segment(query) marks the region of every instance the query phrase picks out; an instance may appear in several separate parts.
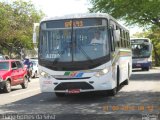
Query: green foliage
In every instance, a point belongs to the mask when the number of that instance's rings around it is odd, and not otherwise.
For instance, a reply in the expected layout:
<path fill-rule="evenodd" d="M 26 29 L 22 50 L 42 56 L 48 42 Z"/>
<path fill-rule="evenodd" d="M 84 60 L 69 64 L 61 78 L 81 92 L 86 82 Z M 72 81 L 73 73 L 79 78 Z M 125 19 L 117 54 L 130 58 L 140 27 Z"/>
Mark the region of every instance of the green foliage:
<path fill-rule="evenodd" d="M 152 41 L 154 50 L 153 53 L 154 53 L 153 56 L 156 65 L 160 65 L 160 8 L 160 0 L 90 0 L 91 4 L 93 5 L 91 9 L 90 7 L 90 12 L 98 12 L 107 13 L 113 16 L 114 18 L 125 21 L 128 25 L 138 24 L 139 25 L 142 27 L 146 27 L 150 29 L 146 32 L 140 33 L 135 34 L 134 37 L 149 37 Z"/>
<path fill-rule="evenodd" d="M 0 2 L 0 46 L 4 47 L 2 48 L 7 48 L 8 51 L 11 51 L 18 52 L 19 55 L 20 50 L 18 49 L 26 48 L 30 49 L 33 48 L 32 40 L 33 30 L 33 23 L 37 22 L 41 21 L 39 20 L 45 15 L 41 12 L 43 11 L 38 11 L 31 2 L 25 2 L 21 0 L 18 0 L 11 3 Z"/>
<path fill-rule="evenodd" d="M 153 26 L 150 31 L 152 32 L 147 36 L 152 39 L 153 46 L 154 50 L 153 52 L 155 53 L 153 55 L 155 56 L 153 56 L 155 61 L 156 66 L 160 66 L 160 28 L 155 26 Z"/>
<path fill-rule="evenodd" d="M 160 0 L 90 0 L 90 1 L 93 6 L 90 10 L 90 12 L 102 12 L 111 14 L 111 15 L 117 19 L 121 19 L 126 21 L 129 24 L 149 25 L 155 24 L 156 25 L 160 26 L 160 21 L 159 23 L 160 17 Z"/>

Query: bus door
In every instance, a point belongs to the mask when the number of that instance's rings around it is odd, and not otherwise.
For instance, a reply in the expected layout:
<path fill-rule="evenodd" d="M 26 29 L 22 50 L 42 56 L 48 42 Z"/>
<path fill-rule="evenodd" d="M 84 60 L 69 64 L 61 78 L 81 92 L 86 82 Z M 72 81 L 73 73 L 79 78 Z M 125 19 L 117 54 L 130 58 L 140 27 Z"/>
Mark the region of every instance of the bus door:
<path fill-rule="evenodd" d="M 116 66 L 117 61 L 117 57 L 118 53 L 115 52 L 115 36 L 114 31 L 116 27 L 114 26 L 116 26 L 114 22 L 112 21 L 110 21 L 110 37 L 111 51 L 111 57 L 112 67 L 112 71 L 113 75 L 112 73 L 113 80 L 116 80 L 116 76 L 117 66 L 116 68 L 117 64 Z"/>

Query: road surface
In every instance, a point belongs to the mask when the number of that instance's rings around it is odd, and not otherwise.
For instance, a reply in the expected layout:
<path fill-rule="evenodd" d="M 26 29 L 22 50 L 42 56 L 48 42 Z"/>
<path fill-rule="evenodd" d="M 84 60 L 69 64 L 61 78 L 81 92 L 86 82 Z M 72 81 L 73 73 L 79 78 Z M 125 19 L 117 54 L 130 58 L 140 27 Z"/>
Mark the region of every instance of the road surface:
<path fill-rule="evenodd" d="M 117 95 L 113 97 L 109 96 L 104 96 L 101 94 L 90 94 L 80 95 L 68 96 L 60 98 L 57 98 L 54 93 L 41 93 L 40 91 L 38 78 L 33 80 L 29 83 L 29 87 L 26 89 L 22 89 L 20 85 L 13 88 L 11 93 L 0 93 L 0 110 L 1 118 L 7 118 L 5 115 L 10 113 L 13 118 L 14 114 L 23 115 L 27 114 L 30 118 L 42 119 L 46 119 L 51 120 L 49 119 L 64 120 L 91 120 L 89 119 L 96 120 L 104 120 L 108 119 L 119 120 L 142 120 L 142 118 L 146 118 L 143 120 L 148 120 L 147 118 L 156 118 L 153 120 L 158 120 L 160 117 L 159 112 L 160 114 L 160 69 L 156 68 L 149 71 L 141 71 L 137 70 L 133 72 L 132 76 L 131 76 L 129 85 L 122 87 Z M 19 116 L 22 118 L 25 116 Z"/>

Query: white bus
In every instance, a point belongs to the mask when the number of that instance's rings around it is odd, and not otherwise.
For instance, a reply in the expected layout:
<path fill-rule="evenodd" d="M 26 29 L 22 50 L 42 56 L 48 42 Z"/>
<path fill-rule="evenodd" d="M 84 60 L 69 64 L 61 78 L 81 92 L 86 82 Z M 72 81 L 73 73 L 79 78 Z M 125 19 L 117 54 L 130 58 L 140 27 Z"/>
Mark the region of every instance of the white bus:
<path fill-rule="evenodd" d="M 129 32 L 126 28 L 120 25 L 114 18 L 107 14 L 99 13 L 100 14 L 90 13 L 85 14 L 80 14 L 64 16 L 63 17 L 47 18 L 43 19 L 40 24 L 38 57 L 39 61 L 40 81 L 41 92 L 55 92 L 56 96 L 60 97 L 66 94 L 76 94 L 86 92 L 97 91 L 101 91 L 105 93 L 109 90 L 114 96 L 117 92 L 119 87 L 121 83 L 128 84 L 129 78 L 131 74 L 132 64 L 131 49 L 130 45 Z M 93 38 L 95 33 L 99 33 L 99 37 L 101 38 L 103 42 L 99 42 L 92 44 L 91 41 Z"/>
<path fill-rule="evenodd" d="M 152 64 L 152 44 L 149 38 L 131 38 L 132 54 L 132 67 L 135 68 L 142 68 L 142 70 L 147 70 L 147 72 L 150 68 Z"/>

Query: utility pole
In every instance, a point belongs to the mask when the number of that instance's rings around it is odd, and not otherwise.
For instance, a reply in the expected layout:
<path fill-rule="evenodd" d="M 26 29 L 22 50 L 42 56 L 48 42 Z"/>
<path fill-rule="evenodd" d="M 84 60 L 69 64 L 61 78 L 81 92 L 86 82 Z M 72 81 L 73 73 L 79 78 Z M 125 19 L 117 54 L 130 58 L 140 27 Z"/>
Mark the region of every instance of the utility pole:
<path fill-rule="evenodd" d="M 36 28 L 39 27 L 39 23 L 34 23 L 33 32 L 33 39 L 34 49 L 37 53 L 38 55 L 37 43 L 37 39 Z"/>
<path fill-rule="evenodd" d="M 39 23 L 34 23 L 33 32 L 33 43 L 36 44 L 37 43 L 37 39 L 36 28 L 39 27 Z"/>

